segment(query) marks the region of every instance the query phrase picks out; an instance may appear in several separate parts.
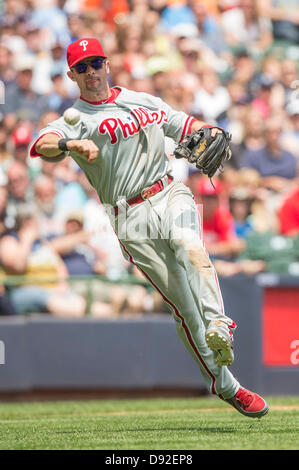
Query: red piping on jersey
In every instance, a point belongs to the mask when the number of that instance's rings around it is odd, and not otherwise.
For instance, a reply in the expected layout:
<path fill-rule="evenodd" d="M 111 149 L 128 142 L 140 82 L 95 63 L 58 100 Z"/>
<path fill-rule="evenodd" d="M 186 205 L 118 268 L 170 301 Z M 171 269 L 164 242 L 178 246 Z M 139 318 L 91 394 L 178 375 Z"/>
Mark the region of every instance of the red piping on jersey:
<path fill-rule="evenodd" d="M 190 122 L 187 130 L 187 134 L 191 134 L 191 128 L 194 122 L 196 122 L 196 119 L 194 118 L 192 118 Z"/>
<path fill-rule="evenodd" d="M 180 315 L 177 309 L 171 301 L 165 297 L 165 296 L 146 273 L 145 273 L 141 267 L 137 265 L 134 261 L 132 256 L 121 242 L 119 239 L 119 242 L 125 251 L 128 255 L 131 263 L 138 267 L 149 281 L 155 288 L 159 292 L 162 297 L 173 309 L 176 315 L 180 318 L 188 340 L 190 344 L 196 355 L 207 372 L 210 376 L 212 380 L 211 390 L 213 394 L 216 394 L 215 385 L 215 378 L 211 371 L 208 368 L 206 364 L 203 360 L 193 341 L 192 337 L 188 328 L 182 315 Z"/>
<path fill-rule="evenodd" d="M 32 145 L 30 151 L 30 156 L 31 158 L 35 158 L 43 155 L 37 153 L 36 149 L 36 145 L 41 138 L 48 134 L 52 134 L 60 136 L 62 138 L 64 137 L 60 132 L 56 131 L 50 131 L 44 133 L 36 139 L 34 143 Z"/>
<path fill-rule="evenodd" d="M 182 134 L 179 142 L 181 142 L 183 138 L 187 135 L 191 133 L 191 128 L 192 124 L 197 120 L 189 115 L 185 122 Z"/>
<path fill-rule="evenodd" d="M 121 89 L 117 87 L 114 87 L 110 89 L 111 93 L 111 96 L 107 99 L 102 100 L 98 101 L 89 101 L 80 96 L 80 99 L 90 104 L 96 105 L 100 105 L 109 103 L 113 103 L 118 96 L 121 91 Z"/>

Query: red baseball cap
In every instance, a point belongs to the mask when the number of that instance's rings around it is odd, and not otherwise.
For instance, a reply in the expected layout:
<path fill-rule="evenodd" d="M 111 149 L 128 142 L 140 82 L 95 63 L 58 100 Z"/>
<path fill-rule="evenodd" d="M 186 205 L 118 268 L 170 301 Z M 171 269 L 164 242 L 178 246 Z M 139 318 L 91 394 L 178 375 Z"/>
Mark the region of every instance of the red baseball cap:
<path fill-rule="evenodd" d="M 13 142 L 16 147 L 19 146 L 25 146 L 29 145 L 32 139 L 32 136 L 30 130 L 25 126 L 20 126 L 11 134 L 12 140 Z"/>
<path fill-rule="evenodd" d="M 220 194 L 221 190 L 221 184 L 219 180 L 215 179 L 213 181 L 215 188 L 212 185 L 209 179 L 202 177 L 199 181 L 196 187 L 196 191 L 199 195 L 206 196 L 217 196 Z"/>
<path fill-rule="evenodd" d="M 86 58 L 94 56 L 106 58 L 106 56 L 99 41 L 95 38 L 91 38 L 87 37 L 88 38 L 82 38 L 77 40 L 69 45 L 67 49 L 67 60 L 69 68 L 73 67 L 77 63 Z"/>

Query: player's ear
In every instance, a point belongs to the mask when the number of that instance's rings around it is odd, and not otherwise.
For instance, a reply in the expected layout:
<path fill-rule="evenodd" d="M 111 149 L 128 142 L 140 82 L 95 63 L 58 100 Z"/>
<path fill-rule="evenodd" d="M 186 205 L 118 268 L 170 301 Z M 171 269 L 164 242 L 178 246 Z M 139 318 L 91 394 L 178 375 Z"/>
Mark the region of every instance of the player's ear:
<path fill-rule="evenodd" d="M 68 72 L 67 70 L 67 74 L 69 78 L 73 81 L 76 81 L 74 74 L 70 69 Z"/>
<path fill-rule="evenodd" d="M 106 73 L 109 74 L 110 72 L 110 64 L 108 59 L 106 59 L 105 63 L 106 69 Z"/>

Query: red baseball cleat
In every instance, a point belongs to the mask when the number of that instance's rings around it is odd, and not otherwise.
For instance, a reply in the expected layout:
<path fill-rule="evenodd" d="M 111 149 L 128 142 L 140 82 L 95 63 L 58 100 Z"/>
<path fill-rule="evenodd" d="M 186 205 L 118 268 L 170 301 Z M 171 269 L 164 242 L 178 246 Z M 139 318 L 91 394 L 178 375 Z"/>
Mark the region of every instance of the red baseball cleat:
<path fill-rule="evenodd" d="M 240 387 L 240 388 L 233 398 L 223 400 L 234 406 L 240 413 L 246 416 L 256 418 L 260 418 L 265 415 L 268 411 L 268 406 L 265 400 L 257 394 L 248 390 L 244 388 Z"/>

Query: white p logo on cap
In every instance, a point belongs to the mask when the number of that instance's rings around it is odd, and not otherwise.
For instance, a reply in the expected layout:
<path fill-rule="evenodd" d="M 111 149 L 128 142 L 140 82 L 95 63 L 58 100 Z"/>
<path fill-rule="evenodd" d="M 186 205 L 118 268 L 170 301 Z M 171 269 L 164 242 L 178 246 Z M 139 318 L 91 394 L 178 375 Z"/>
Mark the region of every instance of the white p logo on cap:
<path fill-rule="evenodd" d="M 88 41 L 87 40 L 83 40 L 78 44 L 83 47 L 83 51 L 86 51 L 86 46 L 88 45 Z"/>

